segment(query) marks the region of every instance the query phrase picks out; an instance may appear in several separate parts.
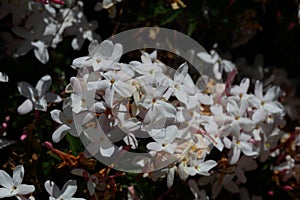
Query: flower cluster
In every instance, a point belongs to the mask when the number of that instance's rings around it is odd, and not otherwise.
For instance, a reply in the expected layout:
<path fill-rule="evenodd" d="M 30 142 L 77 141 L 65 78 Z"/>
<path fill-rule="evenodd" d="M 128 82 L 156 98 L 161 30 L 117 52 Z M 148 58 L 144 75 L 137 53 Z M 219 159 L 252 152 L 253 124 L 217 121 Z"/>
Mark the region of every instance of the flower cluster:
<path fill-rule="evenodd" d="M 141 61 L 132 61 L 128 64 L 119 62 L 122 54 L 122 46 L 106 40 L 99 44 L 93 40 L 89 47 L 89 55 L 73 60 L 72 68 L 78 69 L 78 76 L 71 78 L 66 90 L 72 94 L 64 101 L 63 111 L 55 110 L 51 112 L 53 119 L 62 125 L 53 133 L 53 141 L 58 142 L 69 132 L 76 137 L 80 137 L 86 146 L 87 154 L 95 156 L 119 158 L 123 149 L 138 149 L 142 140 L 147 142 L 146 149 L 152 157 L 135 157 L 130 161 L 141 168 L 140 172 L 154 180 L 167 176 L 167 185 L 171 188 L 176 172 L 182 180 L 186 180 L 189 176 L 201 175 L 208 176 L 211 169 L 218 165 L 217 160 L 207 158 L 214 146 L 221 152 L 227 152 L 223 157 L 218 167 L 227 168 L 236 173 L 225 173 L 217 170 L 206 183 L 218 184 L 213 187 L 215 197 L 223 186 L 231 191 L 238 192 L 237 184 L 246 182 L 244 171 L 256 169 L 255 159 L 266 160 L 282 134 L 280 127 L 284 125 L 284 108 L 278 100 L 280 96 L 285 94 L 275 85 L 264 92 L 262 82 L 256 81 L 253 92 L 249 92 L 250 80 L 246 78 L 237 85 L 231 85 L 237 70 L 230 61 L 224 60 L 214 54 L 201 53 L 197 54 L 202 61 L 213 65 L 214 77 L 201 75 L 195 83 L 190 75 L 188 64 L 184 63 L 171 73 L 167 71 L 168 67 L 157 59 L 157 52 L 150 53 L 142 52 Z M 224 75 L 223 68 L 227 74 L 227 79 L 225 83 L 216 82 Z M 123 145 L 117 148 L 114 143 L 123 140 Z M 111 166 L 120 164 L 120 158 Z M 233 182 L 235 175 L 238 179 Z"/>

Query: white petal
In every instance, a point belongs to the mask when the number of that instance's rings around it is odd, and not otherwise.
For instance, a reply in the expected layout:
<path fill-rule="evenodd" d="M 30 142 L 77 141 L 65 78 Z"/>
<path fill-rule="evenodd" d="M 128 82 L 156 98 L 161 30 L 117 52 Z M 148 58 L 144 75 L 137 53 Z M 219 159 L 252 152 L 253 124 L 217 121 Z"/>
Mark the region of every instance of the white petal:
<path fill-rule="evenodd" d="M 106 148 L 100 147 L 100 152 L 102 156 L 106 157 L 110 157 L 114 152 L 114 147 L 112 146 L 108 148 Z"/>
<path fill-rule="evenodd" d="M 72 197 L 76 192 L 77 188 L 77 184 L 75 180 L 70 180 L 65 183 L 61 192 L 62 193 L 60 197 L 62 198 L 60 199 L 68 199 Z"/>
<path fill-rule="evenodd" d="M 117 43 L 114 45 L 114 47 L 113 51 L 111 55 L 111 59 L 112 59 L 116 62 L 118 62 L 120 59 L 123 53 L 123 48 L 121 44 Z"/>
<path fill-rule="evenodd" d="M 264 121 L 266 118 L 266 114 L 267 114 L 263 108 L 264 107 L 261 107 L 257 110 L 256 110 L 252 116 L 252 120 L 256 123 Z"/>
<path fill-rule="evenodd" d="M 188 71 L 188 66 L 186 62 L 183 63 L 183 64 L 179 66 L 179 67 L 176 71 L 174 77 L 174 82 L 177 83 L 181 84 L 184 80 L 187 75 Z"/>
<path fill-rule="evenodd" d="M 275 102 L 266 103 L 264 106 L 265 110 L 266 110 L 271 113 L 282 113 L 284 108 L 283 108 L 282 104 L 279 104 L 281 103 L 275 101 Z"/>
<path fill-rule="evenodd" d="M 54 131 L 53 135 L 52 133 L 52 138 L 53 142 L 57 143 L 58 142 L 66 135 L 68 130 L 70 130 L 70 127 L 66 125 L 62 124 L 64 125 L 62 125 Z"/>
<path fill-rule="evenodd" d="M 230 160 L 230 164 L 236 164 L 240 156 L 241 151 L 239 147 L 237 146 L 236 145 L 233 149 L 233 154 Z"/>
<path fill-rule="evenodd" d="M 101 113 L 105 112 L 106 108 L 103 102 L 98 102 L 94 104 L 90 107 L 90 109 L 89 110 L 93 112 L 100 113 Z"/>
<path fill-rule="evenodd" d="M 263 86 L 261 82 L 257 80 L 255 84 L 255 91 L 254 92 L 255 96 L 262 100 L 263 98 Z"/>
<path fill-rule="evenodd" d="M 77 69 L 86 67 L 90 67 L 92 66 L 92 62 L 93 60 L 88 58 L 91 58 L 88 56 L 83 56 L 85 57 L 80 57 L 73 60 L 72 65 L 73 68 L 77 68 Z"/>
<path fill-rule="evenodd" d="M 160 151 L 162 149 L 162 145 L 156 142 L 152 142 L 148 143 L 146 147 L 147 147 L 147 149 L 155 151 Z"/>
<path fill-rule="evenodd" d="M 35 47 L 34 49 L 34 53 L 36 57 L 40 62 L 44 64 L 48 62 L 49 60 L 49 56 L 47 48 L 44 42 L 40 41 L 36 41 L 38 42 L 31 42 L 31 45 Z"/>
<path fill-rule="evenodd" d="M 131 84 L 125 83 L 127 82 L 117 81 L 115 84 L 115 91 L 120 95 L 123 97 L 131 97 L 132 95 L 132 89 L 130 85 Z"/>
<path fill-rule="evenodd" d="M 10 188 L 0 188 L 0 199 L 3 198 L 7 197 L 11 197 L 15 195 L 16 194 L 12 193 Z"/>
<path fill-rule="evenodd" d="M 8 82 L 8 76 L 5 74 L 1 72 L 0 73 L 0 82 Z"/>
<path fill-rule="evenodd" d="M 62 112 L 60 110 L 54 109 L 56 110 L 53 110 L 50 112 L 51 116 L 52 119 L 56 122 L 60 124 L 63 124 L 62 119 L 61 121 L 62 117 Z"/>
<path fill-rule="evenodd" d="M 13 188 L 11 187 L 15 185 L 14 184 L 13 180 L 5 171 L 1 170 L 0 171 L 0 185 L 6 188 L 10 188 L 8 189 Z"/>
<path fill-rule="evenodd" d="M 24 167 L 22 165 L 18 165 L 18 167 L 17 165 L 13 172 L 13 180 L 15 184 L 16 185 L 20 185 L 22 182 L 24 175 Z"/>
<path fill-rule="evenodd" d="M 171 167 L 173 168 L 169 169 L 169 172 L 167 176 L 167 187 L 170 188 L 172 187 L 174 181 L 175 167 Z"/>
<path fill-rule="evenodd" d="M 52 199 L 56 200 L 54 199 L 58 198 L 61 192 L 57 185 L 52 181 L 49 180 L 45 182 L 44 186 L 46 190 L 51 197 L 55 197 Z"/>
<path fill-rule="evenodd" d="M 31 185 L 22 184 L 18 186 L 17 187 L 18 194 L 23 195 L 25 195 L 31 193 L 35 191 L 35 186 Z"/>
<path fill-rule="evenodd" d="M 26 82 L 19 82 L 18 85 L 18 90 L 20 93 L 22 95 L 28 98 L 29 99 L 34 100 L 34 98 L 37 94 L 37 92 L 35 88 L 33 88 L 33 86 Z"/>
<path fill-rule="evenodd" d="M 52 80 L 50 76 L 48 75 L 46 75 L 42 77 L 38 82 L 36 86 L 36 89 L 38 93 L 38 96 L 41 96 L 46 93 L 49 89 L 52 83 Z"/>
<path fill-rule="evenodd" d="M 22 115 L 25 114 L 30 113 L 28 112 L 32 111 L 33 107 L 33 103 L 28 99 L 24 101 L 17 109 L 18 113 Z"/>
<path fill-rule="evenodd" d="M 271 101 L 277 100 L 277 99 L 281 93 L 280 87 L 276 86 L 274 86 L 269 89 L 268 90 L 265 95 L 264 98 L 264 100 L 268 102 Z"/>
<path fill-rule="evenodd" d="M 110 55 L 111 57 L 111 55 L 113 51 L 113 44 L 112 42 L 108 40 L 104 40 L 100 45 L 100 46 L 97 53 L 101 53 L 99 54 L 105 58 L 108 58 Z"/>
<path fill-rule="evenodd" d="M 211 55 L 205 52 L 201 52 L 196 55 L 203 60 L 203 61 L 207 63 L 214 64 L 215 62 L 215 60 L 213 60 Z"/>
<path fill-rule="evenodd" d="M 52 103 L 57 103 L 62 101 L 61 97 L 59 95 L 52 93 L 46 93 L 44 96 L 47 102 Z"/>
<path fill-rule="evenodd" d="M 131 145 L 132 150 L 133 149 L 137 149 L 138 145 L 138 142 L 135 137 L 132 133 L 128 133 L 127 136 L 124 137 L 123 140 L 127 145 Z"/>

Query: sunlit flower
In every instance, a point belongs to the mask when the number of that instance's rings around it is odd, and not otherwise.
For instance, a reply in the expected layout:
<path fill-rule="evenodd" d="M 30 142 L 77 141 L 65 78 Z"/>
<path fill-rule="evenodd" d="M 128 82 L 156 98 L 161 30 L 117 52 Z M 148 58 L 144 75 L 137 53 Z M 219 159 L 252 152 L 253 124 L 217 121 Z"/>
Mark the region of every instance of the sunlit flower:
<path fill-rule="evenodd" d="M 19 82 L 18 85 L 18 89 L 21 95 L 26 96 L 24 97 L 29 98 L 23 102 L 18 108 L 18 112 L 21 114 L 26 114 L 32 110 L 33 109 L 37 110 L 46 111 L 47 109 L 47 103 L 56 103 L 61 101 L 62 99 L 57 95 L 53 93 L 48 93 L 47 91 L 50 87 L 52 83 L 52 78 L 48 75 L 46 75 L 41 78 L 38 82 L 35 88 L 33 86 L 26 82 Z"/>
<path fill-rule="evenodd" d="M 17 165 L 13 172 L 13 177 L 11 178 L 5 171 L 1 170 L 0 171 L 0 185 L 4 187 L 0 188 L 0 198 L 11 197 L 16 196 L 16 197 L 21 199 L 21 196 L 29 194 L 35 191 L 35 187 L 32 185 L 21 184 L 23 180 L 24 174 L 24 169 L 22 165 Z"/>

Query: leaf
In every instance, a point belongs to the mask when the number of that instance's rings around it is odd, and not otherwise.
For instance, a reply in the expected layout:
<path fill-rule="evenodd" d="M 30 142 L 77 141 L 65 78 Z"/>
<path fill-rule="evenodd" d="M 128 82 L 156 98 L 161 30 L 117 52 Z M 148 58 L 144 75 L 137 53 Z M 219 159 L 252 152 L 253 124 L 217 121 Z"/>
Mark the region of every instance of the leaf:
<path fill-rule="evenodd" d="M 66 139 L 69 143 L 69 147 L 72 152 L 72 154 L 76 156 L 83 150 L 82 147 L 81 143 L 79 138 L 73 137 L 72 135 L 68 134 L 66 135 Z"/>
<path fill-rule="evenodd" d="M 196 30 L 197 26 L 197 21 L 194 19 L 190 19 L 189 22 L 187 34 L 189 36 L 191 36 L 194 31 Z"/>
<path fill-rule="evenodd" d="M 176 11 L 172 11 L 172 12 L 167 18 L 163 19 L 160 25 L 165 25 L 173 21 L 181 14 L 182 10 L 178 10 Z"/>

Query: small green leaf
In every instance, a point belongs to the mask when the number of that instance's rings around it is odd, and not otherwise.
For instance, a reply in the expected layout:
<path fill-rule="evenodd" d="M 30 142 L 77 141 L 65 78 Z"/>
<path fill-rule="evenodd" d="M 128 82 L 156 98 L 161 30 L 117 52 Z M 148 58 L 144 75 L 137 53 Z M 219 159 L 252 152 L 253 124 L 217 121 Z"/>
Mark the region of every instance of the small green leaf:
<path fill-rule="evenodd" d="M 82 147 L 80 139 L 72 136 L 73 135 L 67 134 L 66 137 L 66 139 L 69 143 L 69 147 L 72 152 L 72 154 L 76 156 L 82 151 Z"/>

